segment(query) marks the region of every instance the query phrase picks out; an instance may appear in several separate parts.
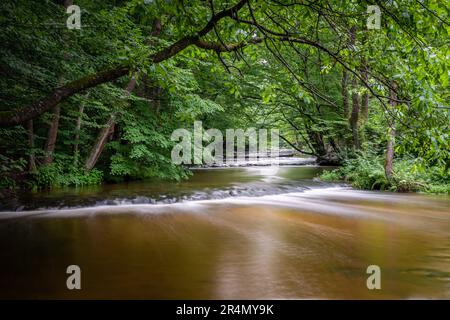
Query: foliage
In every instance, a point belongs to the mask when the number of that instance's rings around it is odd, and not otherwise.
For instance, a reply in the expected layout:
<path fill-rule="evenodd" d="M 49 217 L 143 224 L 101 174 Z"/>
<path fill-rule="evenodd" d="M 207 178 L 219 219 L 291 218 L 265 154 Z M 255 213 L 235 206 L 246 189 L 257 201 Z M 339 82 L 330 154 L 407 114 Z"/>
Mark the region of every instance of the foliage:
<path fill-rule="evenodd" d="M 186 168 L 174 166 L 170 160 L 171 132 L 177 128 L 192 128 L 193 121 L 202 120 L 205 128 L 279 128 L 284 143 L 304 154 L 316 156 L 320 163 L 344 164 L 338 171 L 323 174 L 324 179 L 345 178 L 357 187 L 370 189 L 446 191 L 450 164 L 449 40 L 450 28 L 446 18 L 450 12 L 448 1 L 418 1 L 414 0 L 377 2 L 382 12 L 381 30 L 366 29 L 367 3 L 351 0 L 302 2 L 217 0 L 211 1 L 152 1 L 136 0 L 76 1 L 82 10 L 82 30 L 69 30 L 64 26 L 67 16 L 61 1 L 5 1 L 0 3 L 0 116 L 38 101 L 60 86 L 103 71 L 125 67 L 130 72 L 119 78 L 110 79 L 81 93 L 74 94 L 61 103 L 56 142 L 51 163 L 46 163 L 48 135 L 56 113 L 50 110 L 32 119 L 31 141 L 29 123 L 0 129 L 0 188 L 46 188 L 62 185 L 80 185 L 131 179 L 156 178 L 180 180 L 190 176 Z M 396 127 L 394 178 L 387 178 L 383 165 L 389 131 Z M 94 152 L 98 141 L 102 141 L 93 170 L 86 162 Z M 166 54 L 155 63 L 154 56 L 162 52 Z M 126 89 L 133 79 L 137 81 L 134 89 Z M 108 132 L 106 139 L 100 140 L 103 131 Z M 238 12 L 226 12 L 234 6 Z"/>
<path fill-rule="evenodd" d="M 383 158 L 372 153 L 361 153 L 356 158 L 347 160 L 342 166 L 337 169 L 325 171 L 321 174 L 320 178 L 325 181 L 345 181 L 350 183 L 353 187 L 361 189 L 378 190 L 386 190 L 404 192 L 418 191 L 430 193 L 449 193 L 450 189 L 450 175 L 447 171 L 443 172 L 439 168 L 432 166 L 427 166 L 423 160 L 419 159 L 396 159 L 393 178 L 389 181 L 384 174 Z"/>
<path fill-rule="evenodd" d="M 32 173 L 33 188 L 48 188 L 52 187 L 75 186 L 81 186 L 99 184 L 102 180 L 102 172 L 96 169 L 94 169 L 88 172 L 83 171 L 76 168 L 65 169 L 62 163 L 57 162 L 40 167 L 37 171 Z"/>

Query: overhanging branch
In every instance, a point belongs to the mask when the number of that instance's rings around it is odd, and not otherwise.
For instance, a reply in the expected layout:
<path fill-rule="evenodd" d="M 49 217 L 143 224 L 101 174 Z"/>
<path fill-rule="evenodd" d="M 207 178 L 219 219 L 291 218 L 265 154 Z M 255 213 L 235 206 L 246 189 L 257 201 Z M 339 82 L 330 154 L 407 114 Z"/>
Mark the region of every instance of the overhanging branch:
<path fill-rule="evenodd" d="M 115 80 L 124 76 L 131 72 L 130 67 L 121 65 L 110 69 L 96 73 L 71 82 L 55 89 L 46 97 L 27 106 L 13 110 L 0 112 L 0 127 L 7 127 L 20 124 L 37 117 L 71 96 L 98 85 Z M 206 45 L 199 39 L 209 33 L 220 20 L 226 17 L 237 18 L 237 12 L 246 4 L 248 0 L 240 0 L 237 4 L 214 15 L 203 28 L 194 35 L 184 37 L 177 41 L 173 44 L 150 56 L 151 63 L 159 63 L 172 57 L 192 44 L 198 43 Z"/>

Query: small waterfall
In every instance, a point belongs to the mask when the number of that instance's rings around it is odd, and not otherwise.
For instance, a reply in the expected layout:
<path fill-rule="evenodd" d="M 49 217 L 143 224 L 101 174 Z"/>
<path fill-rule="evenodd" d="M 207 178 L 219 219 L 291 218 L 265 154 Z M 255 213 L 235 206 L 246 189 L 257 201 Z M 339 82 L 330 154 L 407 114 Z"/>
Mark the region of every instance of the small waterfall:
<path fill-rule="evenodd" d="M 314 157 L 301 157 L 296 154 L 294 150 L 290 149 L 282 149 L 278 151 L 278 157 L 272 157 L 272 154 L 268 151 L 269 152 L 250 153 L 246 153 L 241 161 L 235 152 L 234 161 L 227 162 L 225 158 L 222 163 L 217 163 L 210 165 L 196 165 L 192 168 L 201 168 L 234 167 L 241 167 L 264 166 L 276 166 L 299 165 L 311 165 L 315 164 L 317 159 Z"/>

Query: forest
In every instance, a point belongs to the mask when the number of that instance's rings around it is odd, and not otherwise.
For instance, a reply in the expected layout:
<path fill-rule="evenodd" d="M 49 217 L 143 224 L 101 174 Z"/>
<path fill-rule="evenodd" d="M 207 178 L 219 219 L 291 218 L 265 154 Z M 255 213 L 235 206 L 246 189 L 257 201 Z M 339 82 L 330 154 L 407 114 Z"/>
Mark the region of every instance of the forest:
<path fill-rule="evenodd" d="M 175 143 L 169 138 L 176 128 L 192 128 L 194 121 L 202 121 L 205 128 L 278 128 L 283 146 L 294 149 L 298 154 L 315 157 L 318 164 L 338 166 L 335 170 L 324 171 L 320 178 L 325 181 L 345 181 L 360 189 L 450 193 L 450 90 L 449 2 L 434 0 L 371 1 L 271 0 L 264 1 L 242 0 L 109 0 L 101 1 L 79 0 L 2 0 L 0 6 L 0 177 L 0 195 L 6 199 L 19 190 L 33 191 L 68 186 L 81 186 L 149 179 L 183 181 L 191 176 L 190 168 L 172 163 L 170 153 Z"/>
<path fill-rule="evenodd" d="M 271 315 L 282 319 L 288 306 L 277 302 L 286 298 L 296 314 L 303 306 L 295 300 L 450 299 L 450 83 L 450 0 L 0 0 L 0 299 L 155 299 L 147 310 L 180 317 L 249 316 Z M 336 311 L 336 305 L 323 309 L 314 304 L 314 312 Z"/>

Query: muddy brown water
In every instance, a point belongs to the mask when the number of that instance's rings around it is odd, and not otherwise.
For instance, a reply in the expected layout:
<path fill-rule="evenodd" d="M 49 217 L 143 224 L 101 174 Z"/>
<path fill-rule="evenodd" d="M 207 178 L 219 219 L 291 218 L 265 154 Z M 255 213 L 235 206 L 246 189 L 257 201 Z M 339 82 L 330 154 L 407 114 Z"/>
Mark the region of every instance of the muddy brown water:
<path fill-rule="evenodd" d="M 283 167 L 275 171 L 271 168 L 237 168 L 198 170 L 189 181 L 180 183 L 141 182 L 80 189 L 68 189 L 23 196 L 20 200 L 21 212 L 0 212 L 0 298 L 127 298 L 172 299 L 291 299 L 314 298 L 349 299 L 379 299 L 450 298 L 450 196 L 357 191 L 343 185 L 325 184 L 312 180 L 323 169 L 315 167 Z M 66 267 L 77 264 L 81 270 L 81 290 L 68 290 L 66 286 Z M 381 271 L 381 290 L 369 290 L 366 285 L 368 265 L 378 265 Z"/>

